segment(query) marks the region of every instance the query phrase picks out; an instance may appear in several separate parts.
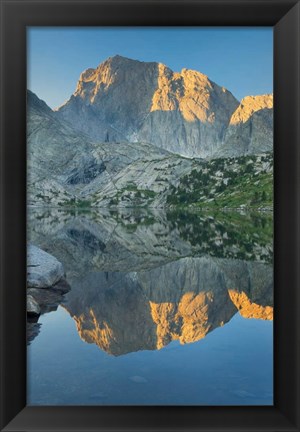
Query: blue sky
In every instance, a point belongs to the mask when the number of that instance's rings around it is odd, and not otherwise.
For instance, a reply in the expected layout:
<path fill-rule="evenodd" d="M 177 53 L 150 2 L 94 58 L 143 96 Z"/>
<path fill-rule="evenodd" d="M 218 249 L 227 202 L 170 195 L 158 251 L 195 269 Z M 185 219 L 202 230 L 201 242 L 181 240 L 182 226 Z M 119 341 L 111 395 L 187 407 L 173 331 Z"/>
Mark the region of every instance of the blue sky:
<path fill-rule="evenodd" d="M 27 31 L 28 87 L 52 108 L 59 106 L 74 92 L 80 73 L 90 67 L 96 67 L 107 58 L 117 54 L 142 61 L 155 61 L 164 63 L 174 71 L 179 71 L 183 68 L 194 69 L 208 75 L 210 79 L 231 91 L 240 101 L 244 96 L 273 92 L 273 27 L 267 27 L 163 27 L 148 28 L 144 27 L 77 27 L 29 27 Z"/>

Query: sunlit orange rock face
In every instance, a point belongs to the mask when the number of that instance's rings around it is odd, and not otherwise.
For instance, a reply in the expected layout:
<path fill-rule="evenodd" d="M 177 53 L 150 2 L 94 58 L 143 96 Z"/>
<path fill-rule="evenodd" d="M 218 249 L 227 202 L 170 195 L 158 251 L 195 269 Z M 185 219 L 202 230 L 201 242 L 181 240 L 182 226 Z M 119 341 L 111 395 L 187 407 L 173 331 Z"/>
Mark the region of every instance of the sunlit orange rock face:
<path fill-rule="evenodd" d="M 224 88 L 218 86 L 214 83 L 205 75 L 200 72 L 193 70 L 184 69 L 180 72 L 173 72 L 165 65 L 158 63 L 157 68 L 158 72 L 157 87 L 153 95 L 150 112 L 159 111 L 179 111 L 184 119 L 188 122 L 194 122 L 199 120 L 204 123 L 214 123 L 219 115 L 213 100 L 215 98 L 224 98 L 223 102 L 227 102 L 230 106 L 229 111 L 236 105 L 236 102 L 231 94 Z"/>
<path fill-rule="evenodd" d="M 142 298 L 136 298 L 130 307 L 126 307 L 127 299 L 122 306 L 122 310 L 118 310 L 118 305 L 110 304 L 110 319 L 108 323 L 104 318 L 105 312 L 99 310 L 98 305 L 78 317 L 74 316 L 80 337 L 87 343 L 96 343 L 100 348 L 113 355 L 119 355 L 134 351 L 161 349 L 173 340 L 179 340 L 182 344 L 194 342 L 205 337 L 207 333 L 229 321 L 236 312 L 236 308 L 230 301 L 226 294 L 220 299 L 215 299 L 213 292 L 207 292 L 196 294 L 191 292 L 183 295 L 179 303 L 163 303 L 143 302 Z"/>
<path fill-rule="evenodd" d="M 116 356 L 134 351 L 145 349 L 151 350 L 156 349 L 156 328 L 151 316 L 150 306 L 141 289 L 135 282 L 131 275 L 113 273 L 99 274 L 93 274 L 86 278 L 84 287 L 81 285 L 76 287 L 79 291 L 82 290 L 78 297 L 70 299 L 66 307 L 76 322 L 78 333 L 83 340 L 89 343 L 95 343 L 102 349 L 108 353 Z"/>
<path fill-rule="evenodd" d="M 66 103 L 57 109 L 57 116 L 71 124 L 75 129 L 85 133 L 91 138 L 99 142 L 109 141 L 146 142 L 169 151 L 192 157 L 210 157 L 214 155 L 225 155 L 228 151 L 232 155 L 248 154 L 254 150 L 269 151 L 269 144 L 273 139 L 273 102 L 272 95 L 247 96 L 240 103 L 229 90 L 215 83 L 201 72 L 184 68 L 179 72 L 175 72 L 162 63 L 150 62 L 142 62 L 117 55 L 107 59 L 94 69 L 89 68 L 81 74 L 75 92 Z M 239 147 L 238 135 L 242 142 Z"/>
<path fill-rule="evenodd" d="M 161 349 L 173 340 L 179 340 L 182 344 L 194 342 L 203 338 L 211 331 L 225 324 L 239 311 L 244 318 L 273 319 L 273 306 L 270 287 L 272 286 L 272 272 L 270 266 L 259 263 L 246 263 L 241 261 L 214 259 L 207 257 L 200 258 L 184 258 L 151 270 L 130 273 L 104 272 L 91 274 L 78 284 L 74 283 L 65 306 L 76 322 L 78 333 L 85 342 L 94 343 L 108 353 L 117 356 L 136 351 Z"/>
<path fill-rule="evenodd" d="M 236 309 L 228 300 L 226 294 L 222 298 L 216 299 L 214 293 L 210 291 L 197 294 L 192 292 L 183 294 L 179 304 L 169 303 L 163 303 L 159 304 L 150 302 L 152 319 L 156 325 L 156 331 L 157 341 L 156 346 L 158 350 L 174 340 L 178 340 L 183 344 L 197 341 L 205 337 L 207 333 L 229 321 L 236 311 Z M 220 310 L 220 304 L 224 304 L 222 310 Z"/>
<path fill-rule="evenodd" d="M 81 74 L 75 92 L 65 104 L 58 109 L 57 113 L 58 117 L 69 122 L 76 129 L 86 133 L 94 140 L 102 142 L 106 140 L 110 141 L 147 142 L 161 148 L 188 156 L 197 156 L 202 157 L 211 156 L 217 148 L 221 146 L 225 128 L 229 125 L 230 118 L 239 105 L 238 100 L 225 88 L 216 84 L 205 75 L 197 71 L 184 69 L 180 72 L 174 72 L 168 67 L 161 63 L 151 62 L 142 62 L 117 55 L 107 59 L 95 69 L 88 69 Z"/>
<path fill-rule="evenodd" d="M 249 96 L 245 97 L 232 115 L 224 137 L 224 142 L 219 154 L 224 157 L 239 156 L 245 154 L 259 154 L 262 142 L 265 151 L 272 151 L 273 147 L 273 94 L 264 94 L 266 95 Z"/>
<path fill-rule="evenodd" d="M 273 306 L 263 306 L 251 301 L 248 297 L 245 292 L 238 292 L 233 290 L 229 290 L 229 294 L 231 299 L 233 303 L 236 307 L 241 315 L 246 318 L 253 318 L 267 320 L 273 320 Z"/>
<path fill-rule="evenodd" d="M 247 122 L 254 113 L 264 109 L 273 109 L 273 94 L 264 94 L 266 95 L 248 96 L 241 100 L 241 103 L 233 114 L 230 120 L 230 125 L 234 125 Z"/>

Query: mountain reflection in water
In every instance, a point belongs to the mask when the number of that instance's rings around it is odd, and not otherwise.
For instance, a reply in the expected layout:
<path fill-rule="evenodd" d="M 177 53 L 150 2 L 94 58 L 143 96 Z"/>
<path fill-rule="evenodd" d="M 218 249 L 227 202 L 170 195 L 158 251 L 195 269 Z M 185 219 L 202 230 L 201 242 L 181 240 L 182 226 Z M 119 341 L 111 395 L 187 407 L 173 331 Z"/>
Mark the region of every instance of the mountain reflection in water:
<path fill-rule="evenodd" d="M 96 210 L 74 212 L 55 209 L 30 209 L 28 225 L 30 241 L 53 255 L 63 263 L 71 290 L 66 296 L 63 306 L 75 321 L 79 335 L 86 342 L 95 344 L 104 351 L 115 356 L 142 350 L 157 350 L 178 339 L 183 344 L 197 341 L 203 338 L 210 332 L 228 322 L 238 311 L 245 318 L 273 320 L 272 217 L 268 215 L 229 213 L 210 214 L 193 212 L 133 211 L 113 212 Z"/>

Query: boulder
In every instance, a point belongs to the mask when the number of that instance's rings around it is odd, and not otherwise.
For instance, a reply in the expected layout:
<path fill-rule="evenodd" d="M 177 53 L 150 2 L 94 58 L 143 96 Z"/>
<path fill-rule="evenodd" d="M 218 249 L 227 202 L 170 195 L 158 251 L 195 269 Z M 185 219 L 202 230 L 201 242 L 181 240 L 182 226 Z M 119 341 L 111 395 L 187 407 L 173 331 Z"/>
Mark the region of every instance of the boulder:
<path fill-rule="evenodd" d="M 64 275 L 64 271 L 63 266 L 56 258 L 44 251 L 37 247 L 33 245 L 29 245 L 27 252 L 27 281 L 28 287 L 39 288 L 46 288 L 53 287 Z"/>
<path fill-rule="evenodd" d="M 41 311 L 40 308 L 39 304 L 37 302 L 32 296 L 33 295 L 27 295 L 27 313 L 28 315 L 39 316 Z"/>
<path fill-rule="evenodd" d="M 70 287 L 63 277 L 54 287 L 46 289 L 32 288 L 27 288 L 27 295 L 30 296 L 39 304 L 40 308 L 41 314 L 56 310 L 58 306 L 64 301 L 64 294 L 70 290 Z"/>
<path fill-rule="evenodd" d="M 30 344 L 38 335 L 40 331 L 41 325 L 40 323 L 29 321 L 27 321 L 27 344 L 30 345 Z"/>

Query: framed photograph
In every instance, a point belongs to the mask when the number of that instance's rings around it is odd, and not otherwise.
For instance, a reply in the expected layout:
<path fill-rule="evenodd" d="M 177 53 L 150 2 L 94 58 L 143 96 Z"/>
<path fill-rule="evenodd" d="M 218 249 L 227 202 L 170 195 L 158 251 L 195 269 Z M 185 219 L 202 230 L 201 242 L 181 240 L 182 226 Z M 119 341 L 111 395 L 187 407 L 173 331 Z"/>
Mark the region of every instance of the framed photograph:
<path fill-rule="evenodd" d="M 256 430 L 299 431 L 299 123 L 299 1 L 176 2 L 136 1 L 3 1 L 1 8 L 1 431 L 41 430 Z"/>

